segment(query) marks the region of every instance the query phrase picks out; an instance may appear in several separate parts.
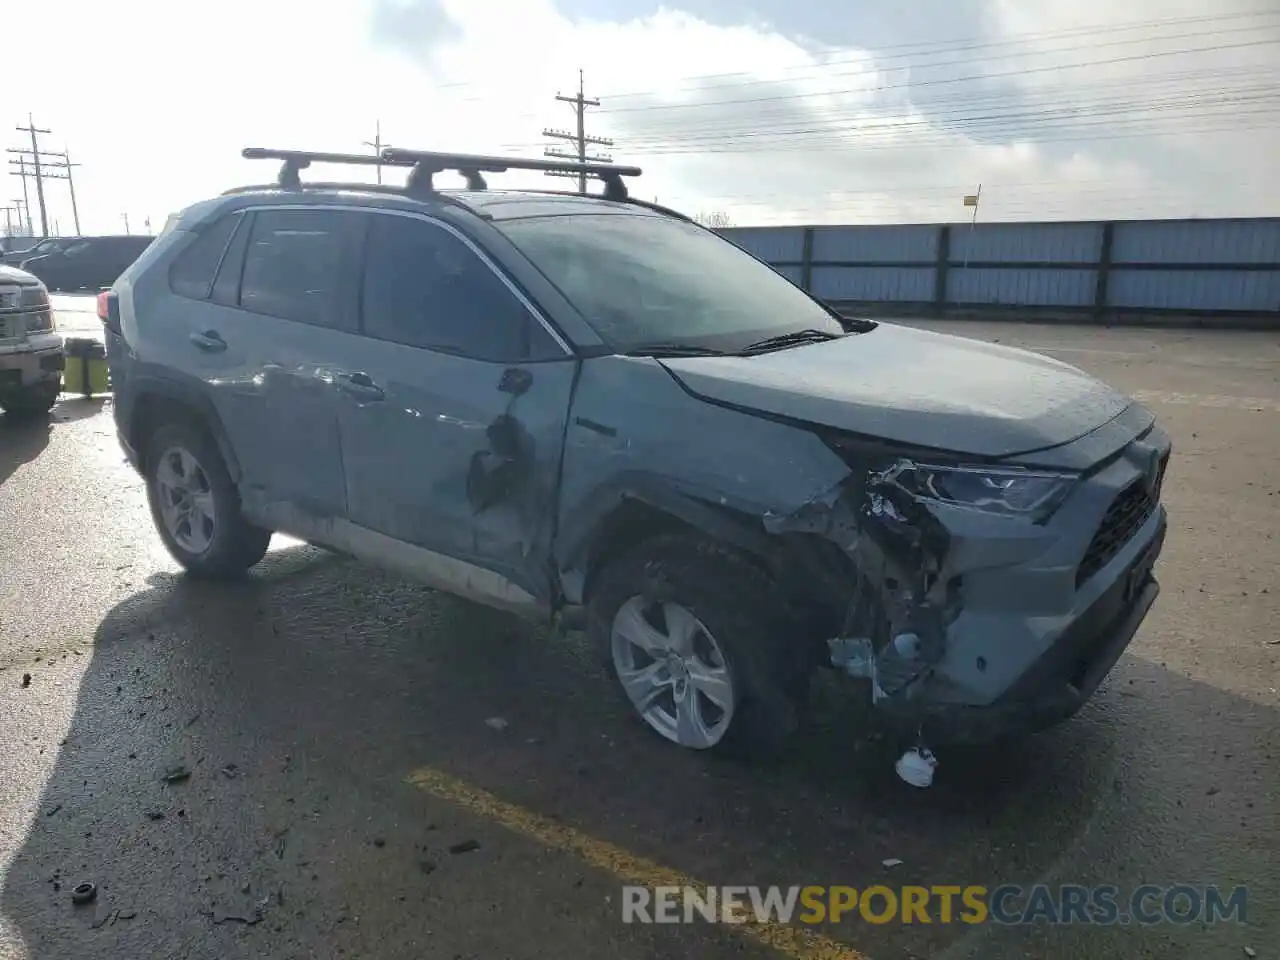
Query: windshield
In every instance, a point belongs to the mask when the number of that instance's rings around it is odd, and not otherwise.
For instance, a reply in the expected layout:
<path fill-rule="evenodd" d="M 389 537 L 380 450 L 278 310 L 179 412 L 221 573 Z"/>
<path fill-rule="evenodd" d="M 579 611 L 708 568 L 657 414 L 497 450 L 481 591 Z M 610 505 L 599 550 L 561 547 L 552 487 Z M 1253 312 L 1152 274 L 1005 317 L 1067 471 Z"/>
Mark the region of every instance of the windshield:
<path fill-rule="evenodd" d="M 583 315 L 610 347 L 622 353 L 654 345 L 677 345 L 733 352 L 766 338 L 808 330 L 838 336 L 846 332 L 838 320 L 794 285 L 726 240 L 695 225 L 668 217 L 616 214 L 575 214 L 508 221 L 501 225 L 509 237 Z"/>

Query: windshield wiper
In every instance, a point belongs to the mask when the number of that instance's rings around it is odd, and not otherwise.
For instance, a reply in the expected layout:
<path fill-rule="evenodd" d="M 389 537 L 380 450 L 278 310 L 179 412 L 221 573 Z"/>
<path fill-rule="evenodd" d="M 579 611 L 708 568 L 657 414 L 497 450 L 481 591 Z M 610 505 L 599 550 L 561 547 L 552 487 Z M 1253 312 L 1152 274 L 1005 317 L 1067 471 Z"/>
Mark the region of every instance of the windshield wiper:
<path fill-rule="evenodd" d="M 725 351 L 707 347 L 688 344 L 672 343 L 654 343 L 640 345 L 627 349 L 623 355 L 628 356 L 676 357 L 726 356 Z"/>
<path fill-rule="evenodd" d="M 749 344 L 740 351 L 743 355 L 761 352 L 809 343 L 822 342 L 839 338 L 843 335 L 816 329 L 805 329 L 762 339 Z"/>

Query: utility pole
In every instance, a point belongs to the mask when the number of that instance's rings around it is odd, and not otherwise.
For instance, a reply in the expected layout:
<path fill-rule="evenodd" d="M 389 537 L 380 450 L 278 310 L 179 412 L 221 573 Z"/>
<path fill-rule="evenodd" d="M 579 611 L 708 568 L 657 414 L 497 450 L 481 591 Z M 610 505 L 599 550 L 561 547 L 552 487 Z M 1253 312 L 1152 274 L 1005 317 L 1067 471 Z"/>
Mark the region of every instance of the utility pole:
<path fill-rule="evenodd" d="M 17 131 L 29 133 L 31 140 L 31 148 L 30 152 L 33 158 L 34 172 L 42 235 L 47 235 L 47 213 L 43 188 L 43 178 L 41 168 L 41 153 L 38 142 L 38 134 L 48 134 L 52 131 L 36 127 L 30 112 L 27 126 L 16 126 Z"/>
<path fill-rule="evenodd" d="M 380 159 L 382 150 L 391 144 L 384 143 L 381 138 L 380 125 L 380 120 L 376 120 L 376 124 L 375 141 L 364 141 L 363 145 L 370 147 L 374 150 L 374 155 Z M 379 161 L 376 165 L 377 184 L 382 184 L 382 165 Z"/>
<path fill-rule="evenodd" d="M 607 138 L 587 136 L 585 132 L 585 112 L 587 107 L 600 106 L 599 99 L 589 99 L 585 97 L 583 71 L 579 69 L 579 87 L 576 96 L 565 96 L 557 93 L 556 100 L 570 104 L 574 108 L 576 119 L 576 134 L 555 129 L 543 129 L 544 136 L 573 143 L 576 147 L 576 154 L 570 154 L 547 148 L 544 152 L 546 156 L 559 159 L 574 160 L 580 163 L 595 162 L 610 162 L 611 156 L 588 156 L 587 150 L 588 144 L 609 147 L 614 146 L 614 140 Z M 576 177 L 579 185 L 579 193 L 586 194 L 586 173 L 577 174 L 557 172 L 549 172 L 550 176 L 561 176 Z"/>
<path fill-rule="evenodd" d="M 21 198 L 15 198 L 12 202 L 12 207 L 17 217 L 17 223 L 20 230 L 25 229 L 25 235 L 30 235 L 31 231 L 25 201 Z"/>
<path fill-rule="evenodd" d="M 61 153 L 50 153 L 46 155 L 58 158 L 55 162 L 46 162 L 47 167 L 65 170 L 65 176 L 49 175 L 52 179 L 66 179 L 68 183 L 76 236 L 81 235 L 77 201 L 72 173 L 72 169 L 81 165 L 70 161 L 69 150 L 65 148 Z"/>
<path fill-rule="evenodd" d="M 28 235 L 34 236 L 34 231 L 31 221 L 29 195 L 27 179 L 28 175 L 25 156 L 19 156 L 19 158 L 9 160 L 10 165 L 17 167 L 9 173 L 21 177 L 23 192 L 22 205 L 25 212 L 25 217 Z M 7 152 L 22 152 L 11 150 Z"/>
<path fill-rule="evenodd" d="M 123 220 L 125 229 L 127 235 L 131 235 L 128 213 L 123 211 L 122 216 Z"/>

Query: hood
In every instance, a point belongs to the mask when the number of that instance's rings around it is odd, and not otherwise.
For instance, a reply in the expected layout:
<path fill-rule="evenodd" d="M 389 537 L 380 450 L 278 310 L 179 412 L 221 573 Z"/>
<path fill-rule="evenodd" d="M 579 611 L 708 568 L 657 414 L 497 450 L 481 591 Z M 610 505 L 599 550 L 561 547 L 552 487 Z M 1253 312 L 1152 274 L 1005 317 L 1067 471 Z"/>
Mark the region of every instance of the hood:
<path fill-rule="evenodd" d="M 40 284 L 38 278 L 28 272 L 13 267 L 0 264 L 0 283 L 10 284 L 22 286 Z"/>
<path fill-rule="evenodd" d="M 1072 441 L 1119 416 L 1132 400 L 1070 365 L 1028 351 L 881 322 L 875 330 L 834 340 L 747 357 L 668 358 L 660 361 L 689 391 L 703 398 L 900 443 L 991 458 L 1027 453 Z"/>

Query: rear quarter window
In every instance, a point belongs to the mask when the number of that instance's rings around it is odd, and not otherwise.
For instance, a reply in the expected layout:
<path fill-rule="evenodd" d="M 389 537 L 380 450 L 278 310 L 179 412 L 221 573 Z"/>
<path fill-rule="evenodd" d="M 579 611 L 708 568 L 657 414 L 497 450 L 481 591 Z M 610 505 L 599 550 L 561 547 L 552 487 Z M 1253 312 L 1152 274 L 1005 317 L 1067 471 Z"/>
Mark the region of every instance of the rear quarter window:
<path fill-rule="evenodd" d="M 227 214 L 205 227 L 194 240 L 176 258 L 170 268 L 169 275 L 170 288 L 174 293 L 188 298 L 202 300 L 209 297 L 215 276 L 229 242 L 240 220 L 241 213 Z"/>

